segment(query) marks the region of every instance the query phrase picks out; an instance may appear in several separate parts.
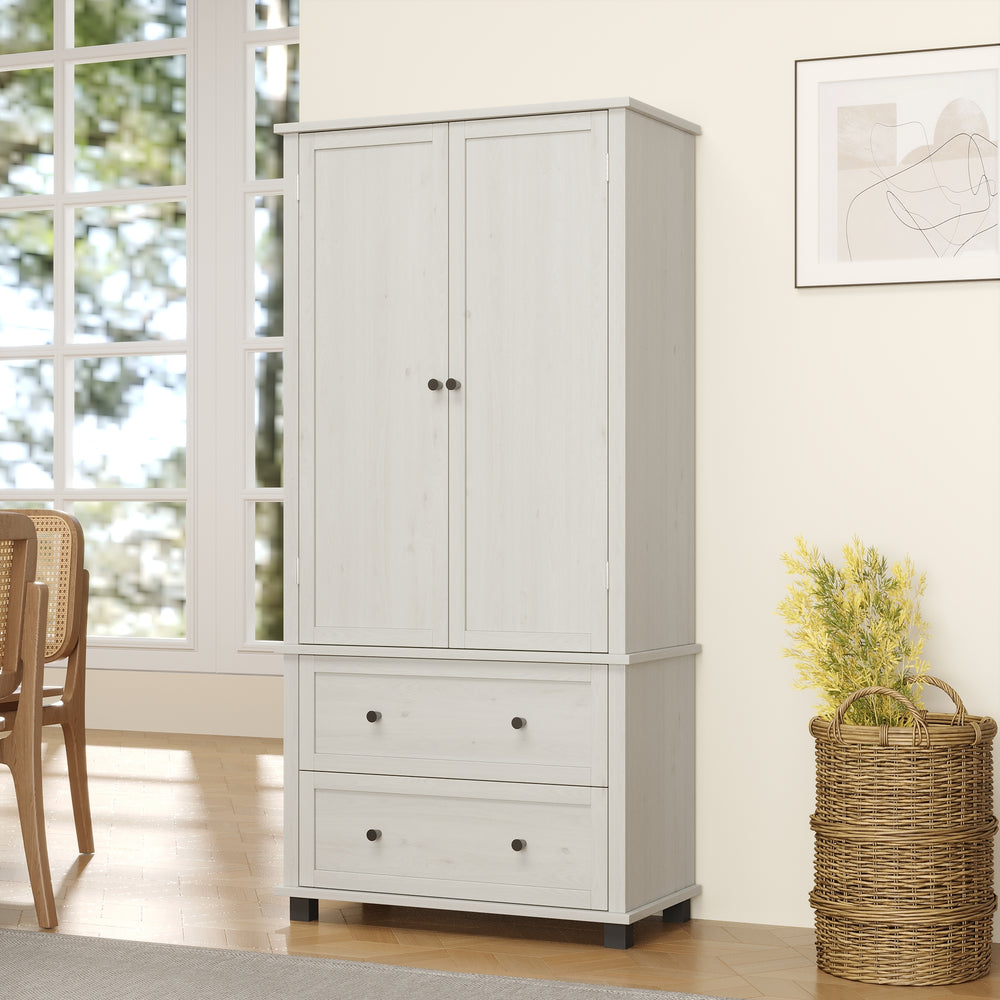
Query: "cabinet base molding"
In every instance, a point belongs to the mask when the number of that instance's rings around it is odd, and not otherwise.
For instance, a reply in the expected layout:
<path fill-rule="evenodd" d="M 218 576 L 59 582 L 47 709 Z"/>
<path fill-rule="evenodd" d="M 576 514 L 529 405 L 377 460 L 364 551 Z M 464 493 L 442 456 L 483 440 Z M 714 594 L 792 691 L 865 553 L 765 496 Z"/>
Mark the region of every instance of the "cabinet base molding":
<path fill-rule="evenodd" d="M 275 892 L 290 895 L 290 921 L 307 922 L 318 920 L 318 905 L 320 900 L 439 909 L 587 922 L 604 924 L 604 947 L 624 949 L 633 945 L 633 923 L 661 911 L 663 921 L 681 923 L 690 919 L 690 900 L 701 893 L 701 885 L 692 885 L 684 889 L 625 912 L 619 912 L 514 904 L 500 904 L 495 902 L 350 891 L 331 891 L 302 887 L 278 886 Z"/>
<path fill-rule="evenodd" d="M 631 948 L 634 943 L 634 924 L 604 923 L 604 947 L 621 950 Z M 690 898 L 662 910 L 662 922 L 677 923 L 684 923 L 690 920 Z"/>

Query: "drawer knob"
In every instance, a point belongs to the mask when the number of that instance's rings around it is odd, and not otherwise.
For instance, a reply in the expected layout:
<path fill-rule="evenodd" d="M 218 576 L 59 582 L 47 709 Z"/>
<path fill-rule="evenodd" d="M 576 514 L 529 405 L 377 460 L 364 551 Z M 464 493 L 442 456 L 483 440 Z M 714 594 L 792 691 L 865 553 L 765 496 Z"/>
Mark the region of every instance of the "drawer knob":
<path fill-rule="evenodd" d="M 524 728 L 527 724 L 527 720 L 522 717 L 515 717 L 511 719 L 511 726 L 516 730 Z"/>
<path fill-rule="evenodd" d="M 460 381 L 454 378 L 448 378 L 445 382 L 445 387 L 450 391 L 455 390 L 461 387 Z"/>
<path fill-rule="evenodd" d="M 381 830 L 372 828 L 366 831 L 366 838 L 371 842 L 375 842 L 381 838 L 382 834 Z"/>
<path fill-rule="evenodd" d="M 441 381 L 435 378 L 428 379 L 427 387 L 432 391 L 440 390 L 444 384 Z"/>
<path fill-rule="evenodd" d="M 511 847 L 515 852 L 519 852 L 525 850 L 526 846 L 526 840 L 518 838 L 511 841 Z"/>
<path fill-rule="evenodd" d="M 366 714 L 366 718 L 369 723 L 373 723 L 377 722 L 381 719 L 382 715 L 381 711 L 373 710 L 369 710 Z"/>

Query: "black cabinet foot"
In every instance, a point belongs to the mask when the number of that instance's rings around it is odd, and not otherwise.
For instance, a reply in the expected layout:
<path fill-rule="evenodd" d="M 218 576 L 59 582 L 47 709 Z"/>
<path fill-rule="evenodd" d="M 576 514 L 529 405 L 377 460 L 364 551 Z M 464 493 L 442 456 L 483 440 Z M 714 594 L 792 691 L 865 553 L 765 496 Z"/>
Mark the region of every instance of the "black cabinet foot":
<path fill-rule="evenodd" d="M 622 950 L 630 948 L 634 945 L 634 934 L 633 925 L 604 924 L 604 947 Z"/>
<path fill-rule="evenodd" d="M 295 897 L 290 897 L 290 921 L 307 922 L 318 920 L 318 899 Z"/>
<path fill-rule="evenodd" d="M 663 910 L 662 915 L 663 922 L 682 923 L 691 920 L 690 909 L 690 900 L 688 899 Z"/>

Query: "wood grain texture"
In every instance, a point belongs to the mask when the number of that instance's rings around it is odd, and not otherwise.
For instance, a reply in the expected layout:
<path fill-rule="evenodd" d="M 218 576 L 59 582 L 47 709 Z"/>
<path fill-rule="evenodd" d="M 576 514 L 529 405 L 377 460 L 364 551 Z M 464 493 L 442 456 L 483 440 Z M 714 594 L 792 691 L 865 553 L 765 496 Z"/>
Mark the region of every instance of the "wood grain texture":
<path fill-rule="evenodd" d="M 601 908 L 606 901 L 606 790 L 586 787 L 317 772 L 301 773 L 300 854 L 303 886 L 463 900 L 484 900 L 546 906 Z"/>
<path fill-rule="evenodd" d="M 625 557 L 626 651 L 674 646 L 694 642 L 695 394 L 695 218 L 694 136 L 633 113 L 626 113 L 625 154 L 622 169 L 626 172 L 625 239 L 626 252 L 625 299 L 628 333 L 625 347 L 626 405 L 624 505 Z"/>
<path fill-rule="evenodd" d="M 606 113 L 468 122 L 451 126 L 452 216 L 461 220 L 462 244 L 451 250 L 460 257 L 463 301 L 452 306 L 452 342 L 460 341 L 464 359 L 464 389 L 455 394 L 453 427 L 459 434 L 465 487 L 453 495 L 452 626 L 452 646 L 510 649 L 607 651 L 607 466 L 607 272 Z"/>
<path fill-rule="evenodd" d="M 601 665 L 448 661 L 317 656 L 300 658 L 300 679 L 304 687 L 300 728 L 300 760 L 306 769 L 601 786 L 607 782 L 607 666 Z"/>
<path fill-rule="evenodd" d="M 300 528 L 309 542 L 302 545 L 301 638 L 312 641 L 442 645 L 447 641 L 447 391 L 429 391 L 428 380 L 447 378 L 447 132 L 443 126 L 420 126 L 354 135 L 311 136 L 301 172 L 301 356 Z"/>

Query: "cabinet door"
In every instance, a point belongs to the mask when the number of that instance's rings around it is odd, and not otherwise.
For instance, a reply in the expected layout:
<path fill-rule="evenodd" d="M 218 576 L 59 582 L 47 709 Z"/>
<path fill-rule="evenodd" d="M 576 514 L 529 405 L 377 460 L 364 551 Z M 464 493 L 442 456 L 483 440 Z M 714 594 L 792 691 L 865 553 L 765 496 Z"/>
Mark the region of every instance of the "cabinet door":
<path fill-rule="evenodd" d="M 428 390 L 428 379 L 447 379 L 448 265 L 447 126 L 416 126 L 304 136 L 300 172 L 300 399 L 300 641 L 429 646 L 447 644 L 447 390 Z"/>
<path fill-rule="evenodd" d="M 451 393 L 451 645 L 503 649 L 605 651 L 607 647 L 608 204 L 607 195 L 607 113 L 601 112 L 460 123 L 451 125 L 451 371 L 463 371 L 462 388 Z"/>

